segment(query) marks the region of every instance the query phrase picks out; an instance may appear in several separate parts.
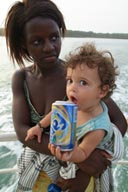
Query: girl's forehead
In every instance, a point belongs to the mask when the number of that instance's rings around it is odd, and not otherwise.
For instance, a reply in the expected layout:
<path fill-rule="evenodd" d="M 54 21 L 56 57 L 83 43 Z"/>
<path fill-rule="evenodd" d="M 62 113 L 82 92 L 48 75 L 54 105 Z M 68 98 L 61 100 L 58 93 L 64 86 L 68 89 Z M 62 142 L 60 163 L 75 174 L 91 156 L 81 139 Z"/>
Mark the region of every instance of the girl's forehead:
<path fill-rule="evenodd" d="M 56 21 L 50 18 L 36 17 L 34 18 L 33 18 L 26 23 L 26 26 L 51 26 L 51 27 L 55 26 L 56 28 L 60 28 L 59 27 Z"/>
<path fill-rule="evenodd" d="M 48 34 L 46 35 L 57 33 L 59 34 L 60 32 L 60 30 L 56 22 L 53 20 L 49 18 L 44 18 L 46 19 L 39 17 L 35 18 L 34 18 L 30 20 L 30 21 L 26 23 L 25 30 L 26 33 L 27 31 L 27 35 L 39 35 L 37 34 L 41 35 L 46 34 L 44 35 Z"/>

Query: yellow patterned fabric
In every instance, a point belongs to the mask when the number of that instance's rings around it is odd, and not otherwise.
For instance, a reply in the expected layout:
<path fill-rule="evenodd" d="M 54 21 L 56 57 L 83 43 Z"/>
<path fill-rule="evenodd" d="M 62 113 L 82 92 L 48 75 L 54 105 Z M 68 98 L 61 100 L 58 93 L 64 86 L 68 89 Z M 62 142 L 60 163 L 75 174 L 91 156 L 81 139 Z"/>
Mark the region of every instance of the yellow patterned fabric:
<path fill-rule="evenodd" d="M 51 179 L 49 178 L 47 174 L 43 171 L 41 171 L 33 187 L 32 192 L 47 192 L 48 190 L 48 185 L 52 183 Z M 86 190 L 84 191 L 87 192 L 94 192 L 94 179 L 95 178 L 91 177 L 89 184 Z"/>
<path fill-rule="evenodd" d="M 94 192 L 94 179 L 95 178 L 91 177 L 90 181 L 86 190 L 84 191 L 87 192 Z"/>
<path fill-rule="evenodd" d="M 52 182 L 48 175 L 43 171 L 41 171 L 32 189 L 32 192 L 47 192 L 48 190 L 48 185 L 52 183 Z"/>

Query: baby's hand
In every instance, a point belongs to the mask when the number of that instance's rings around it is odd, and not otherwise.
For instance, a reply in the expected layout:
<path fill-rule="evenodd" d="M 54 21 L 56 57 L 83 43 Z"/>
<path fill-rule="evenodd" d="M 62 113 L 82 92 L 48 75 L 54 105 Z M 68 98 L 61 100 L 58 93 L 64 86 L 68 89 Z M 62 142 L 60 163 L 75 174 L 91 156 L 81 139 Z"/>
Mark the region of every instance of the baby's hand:
<path fill-rule="evenodd" d="M 76 163 L 84 161 L 86 158 L 86 154 L 77 144 L 77 143 L 76 141 L 74 148 L 70 151 L 61 151 L 61 148 L 58 146 L 53 145 L 55 144 L 49 144 L 48 147 L 51 152 L 55 157 L 56 155 L 56 158 L 62 161 L 76 162 L 74 163 Z"/>
<path fill-rule="evenodd" d="M 35 136 L 37 136 L 37 139 L 39 143 L 41 143 L 41 139 L 42 133 L 39 127 L 37 126 L 35 126 L 31 128 L 27 131 L 27 137 L 26 135 L 25 141 L 34 139 Z"/>
<path fill-rule="evenodd" d="M 53 145 L 55 144 L 51 144 L 49 143 L 48 147 L 52 154 L 52 155 L 56 156 L 56 158 L 62 161 L 70 161 L 70 160 L 72 156 L 73 151 L 61 151 L 60 147 L 58 146 Z"/>

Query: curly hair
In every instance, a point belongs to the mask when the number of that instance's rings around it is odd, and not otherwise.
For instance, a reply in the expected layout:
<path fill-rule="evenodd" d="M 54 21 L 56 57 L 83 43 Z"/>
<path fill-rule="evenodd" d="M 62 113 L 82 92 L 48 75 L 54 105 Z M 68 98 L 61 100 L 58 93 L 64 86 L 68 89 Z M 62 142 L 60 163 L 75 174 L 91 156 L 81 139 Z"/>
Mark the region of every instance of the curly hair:
<path fill-rule="evenodd" d="M 119 74 L 118 67 L 115 65 L 113 56 L 112 55 L 109 51 L 105 50 L 106 51 L 98 51 L 93 43 L 87 43 L 82 46 L 69 53 L 70 54 L 65 57 L 66 61 L 66 68 L 72 68 L 72 69 L 76 68 L 76 66 L 83 64 L 88 66 L 90 68 L 97 68 L 101 83 L 101 88 L 105 87 L 104 86 L 104 85 L 108 85 L 109 86 L 109 90 L 105 98 L 111 96 L 111 95 L 116 87 L 115 80 L 116 82 L 116 76 Z"/>
<path fill-rule="evenodd" d="M 6 17 L 5 24 L 5 34 L 7 47 L 11 57 L 14 63 L 17 62 L 17 63 L 20 67 L 24 67 L 24 60 L 31 61 L 31 57 L 28 52 L 24 45 L 25 45 L 24 30 L 26 23 L 30 21 L 32 19 L 36 17 L 49 18 L 55 21 L 57 24 L 60 30 L 62 37 L 65 37 L 66 27 L 63 16 L 59 9 L 58 8 L 52 1 L 48 0 L 23 0 L 23 2 L 19 1 L 12 5 Z"/>

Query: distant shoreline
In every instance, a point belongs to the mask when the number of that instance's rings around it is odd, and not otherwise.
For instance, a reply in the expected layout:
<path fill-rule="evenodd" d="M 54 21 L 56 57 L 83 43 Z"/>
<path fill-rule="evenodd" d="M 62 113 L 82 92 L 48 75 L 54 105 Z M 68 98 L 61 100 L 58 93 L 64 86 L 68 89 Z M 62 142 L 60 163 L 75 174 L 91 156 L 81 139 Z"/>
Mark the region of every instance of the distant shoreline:
<path fill-rule="evenodd" d="M 96 33 L 91 31 L 85 32 L 87 31 L 81 31 L 67 30 L 66 35 L 65 37 L 76 38 L 101 38 L 116 39 L 128 39 L 128 33 Z M 0 36 L 4 36 L 4 28 L 0 28 Z"/>
<path fill-rule="evenodd" d="M 128 39 L 128 33 L 97 33 L 90 31 L 87 32 L 83 31 L 77 31 L 67 30 L 66 35 L 66 37 L 70 37 L 73 38 L 71 37 L 85 38 L 85 37 L 88 38 L 102 38 L 117 39 Z"/>

